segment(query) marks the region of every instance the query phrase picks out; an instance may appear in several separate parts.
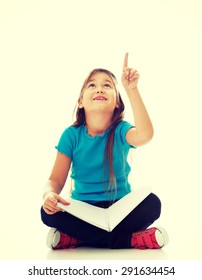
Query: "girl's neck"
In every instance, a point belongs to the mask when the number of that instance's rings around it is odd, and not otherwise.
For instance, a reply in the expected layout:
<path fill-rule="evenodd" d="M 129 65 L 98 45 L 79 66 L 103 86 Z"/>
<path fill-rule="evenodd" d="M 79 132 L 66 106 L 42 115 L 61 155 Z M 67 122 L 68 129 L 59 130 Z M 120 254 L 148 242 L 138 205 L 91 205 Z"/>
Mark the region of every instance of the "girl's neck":
<path fill-rule="evenodd" d="M 89 135 L 93 136 L 98 135 L 102 135 L 111 125 L 111 121 L 112 117 L 111 115 L 109 116 L 100 114 L 96 115 L 95 114 L 89 115 L 87 113 L 86 118 L 86 125 L 88 132 Z"/>

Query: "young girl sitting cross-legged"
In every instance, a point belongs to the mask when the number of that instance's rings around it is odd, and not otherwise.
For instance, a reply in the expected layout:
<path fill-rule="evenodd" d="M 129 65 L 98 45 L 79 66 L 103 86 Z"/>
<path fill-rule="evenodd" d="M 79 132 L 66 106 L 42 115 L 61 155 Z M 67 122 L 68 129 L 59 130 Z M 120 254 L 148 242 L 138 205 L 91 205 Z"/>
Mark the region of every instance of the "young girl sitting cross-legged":
<path fill-rule="evenodd" d="M 83 201 L 102 208 L 107 208 L 130 192 L 131 187 L 128 181 L 128 177 L 131 168 L 127 161 L 129 150 L 148 143 L 153 135 L 153 127 L 149 116 L 138 90 L 139 73 L 134 69 L 128 67 L 128 54 L 125 54 L 122 77 L 122 83 L 129 99 L 134 117 L 134 123 L 130 124 L 123 119 L 124 105 L 122 98 L 116 87 L 117 82 L 115 76 L 109 71 L 105 69 L 94 69 L 87 77 L 82 87 L 78 101 L 75 123 L 64 130 L 56 147 L 57 155 L 49 180 L 45 186 L 41 211 L 42 222 L 51 228 L 47 237 L 47 245 L 53 249 L 62 249 L 85 246 L 116 249 L 125 248 L 148 249 L 158 249 L 167 244 L 168 238 L 165 230 L 157 227 L 148 227 L 161 216 L 161 202 L 155 194 L 151 193 L 136 207 L 110 232 L 90 224 L 60 209 L 56 204 L 60 202 L 68 206 L 69 204 L 60 194 L 64 186 L 70 170 L 74 185 L 71 195 L 72 199 Z"/>

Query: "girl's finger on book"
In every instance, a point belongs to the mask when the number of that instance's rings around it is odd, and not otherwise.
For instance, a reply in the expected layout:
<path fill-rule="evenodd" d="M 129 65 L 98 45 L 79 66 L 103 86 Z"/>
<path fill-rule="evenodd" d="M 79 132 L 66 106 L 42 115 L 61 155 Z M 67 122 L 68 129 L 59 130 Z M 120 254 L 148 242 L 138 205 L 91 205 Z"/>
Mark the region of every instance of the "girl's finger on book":
<path fill-rule="evenodd" d="M 58 201 L 53 195 L 50 195 L 49 197 L 50 201 L 54 203 L 56 205 Z"/>
<path fill-rule="evenodd" d="M 60 197 L 59 196 L 59 200 L 58 201 L 65 205 L 70 205 L 70 203 L 64 199 Z"/>

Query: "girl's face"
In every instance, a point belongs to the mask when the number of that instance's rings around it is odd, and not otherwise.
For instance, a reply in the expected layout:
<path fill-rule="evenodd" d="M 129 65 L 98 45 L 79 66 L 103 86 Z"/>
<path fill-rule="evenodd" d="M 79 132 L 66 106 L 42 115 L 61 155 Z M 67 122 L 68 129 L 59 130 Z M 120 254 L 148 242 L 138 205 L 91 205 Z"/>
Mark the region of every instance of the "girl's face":
<path fill-rule="evenodd" d="M 82 96 L 79 100 L 79 108 L 84 108 L 85 112 L 93 112 L 97 111 L 98 112 L 100 111 L 113 112 L 116 107 L 118 108 L 117 95 L 117 93 L 115 85 L 111 77 L 110 76 L 103 72 L 99 72 L 92 75 L 87 82 L 84 88 Z"/>

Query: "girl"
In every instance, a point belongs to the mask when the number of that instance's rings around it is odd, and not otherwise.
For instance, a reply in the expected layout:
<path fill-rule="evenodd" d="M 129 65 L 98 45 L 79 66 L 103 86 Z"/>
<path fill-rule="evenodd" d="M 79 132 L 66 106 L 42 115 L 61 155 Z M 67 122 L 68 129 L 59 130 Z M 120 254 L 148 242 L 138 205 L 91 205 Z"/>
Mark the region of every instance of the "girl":
<path fill-rule="evenodd" d="M 47 237 L 47 245 L 53 249 L 62 249 L 80 246 L 87 246 L 118 249 L 118 248 L 157 249 L 163 247 L 167 242 L 167 235 L 164 229 L 155 227 L 148 228 L 160 215 L 161 203 L 158 197 L 152 193 L 148 196 L 124 219 L 118 224 L 112 232 L 105 231 L 73 216 L 57 207 L 58 202 L 69 205 L 60 195 L 71 167 L 71 177 L 74 181 L 74 188 L 71 192 L 71 197 L 100 207 L 106 208 L 130 192 L 131 188 L 128 179 L 130 167 L 127 161 L 127 156 L 130 148 L 134 148 L 145 144 L 150 141 L 153 135 L 153 129 L 151 121 L 138 90 L 139 73 L 134 69 L 128 67 L 128 53 L 126 53 L 123 66 L 122 83 L 129 98 L 134 116 L 134 126 L 123 120 L 124 104 L 116 86 L 116 78 L 111 72 L 105 69 L 94 69 L 85 80 L 79 97 L 75 123 L 64 131 L 56 148 L 58 152 L 53 169 L 44 191 L 44 201 L 41 210 L 42 221 L 51 228 Z"/>

